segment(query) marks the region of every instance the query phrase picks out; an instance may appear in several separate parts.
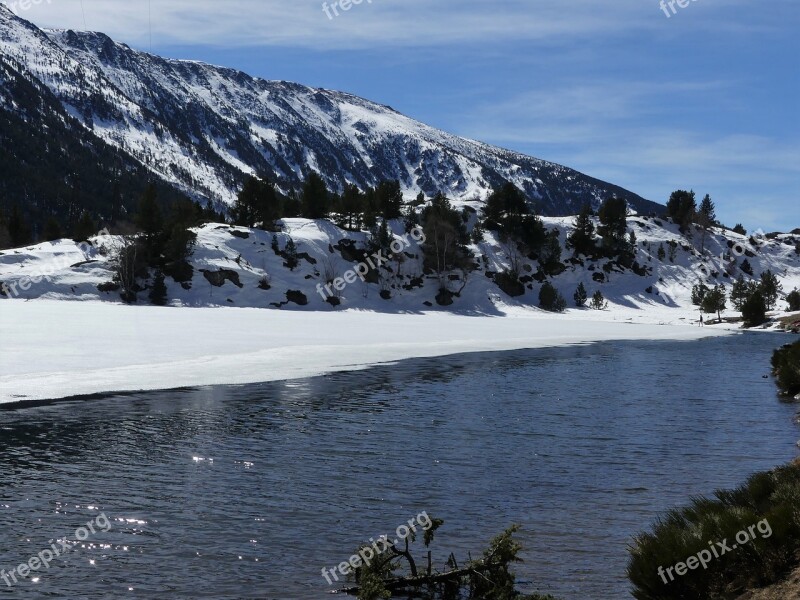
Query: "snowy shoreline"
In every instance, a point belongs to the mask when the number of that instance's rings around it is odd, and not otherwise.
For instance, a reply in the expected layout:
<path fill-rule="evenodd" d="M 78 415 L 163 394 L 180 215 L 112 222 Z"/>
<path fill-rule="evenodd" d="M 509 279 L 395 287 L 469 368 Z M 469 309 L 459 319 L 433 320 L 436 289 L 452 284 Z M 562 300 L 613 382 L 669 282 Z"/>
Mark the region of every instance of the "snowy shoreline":
<path fill-rule="evenodd" d="M 635 310 L 626 315 L 573 310 L 562 316 L 534 310 L 515 310 L 504 316 L 465 316 L 442 312 L 397 314 L 361 311 L 311 312 L 241 308 L 159 308 L 96 302 L 33 301 L 5 300 L 0 311 L 0 366 L 0 404 L 26 403 L 108 393 L 149 391 L 213 385 L 236 385 L 309 377 L 331 372 L 355 370 L 411 358 L 437 357 L 470 352 L 503 351 L 608 341 L 641 340 L 692 340 L 733 333 L 733 329 L 634 321 Z"/>

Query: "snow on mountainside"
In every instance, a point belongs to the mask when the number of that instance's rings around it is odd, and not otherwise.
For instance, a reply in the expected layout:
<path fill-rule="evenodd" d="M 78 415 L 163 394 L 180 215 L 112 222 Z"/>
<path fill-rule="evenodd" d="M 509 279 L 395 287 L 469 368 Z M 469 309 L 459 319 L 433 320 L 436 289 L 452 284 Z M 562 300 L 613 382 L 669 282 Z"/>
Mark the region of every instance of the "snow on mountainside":
<path fill-rule="evenodd" d="M 788 234 L 766 237 L 749 237 L 716 228 L 706 239 L 706 253 L 699 252 L 699 234 L 690 242 L 670 223 L 651 218 L 634 216 L 628 219 L 628 228 L 637 235 L 636 269 L 624 269 L 608 259 L 572 258 L 564 252 L 565 272 L 546 279 L 535 261 L 522 258 L 520 265 L 525 294 L 511 299 L 495 284 L 495 275 L 510 267 L 509 247 L 488 233 L 483 242 L 469 246 L 478 267 L 464 279 L 451 275 L 451 290 L 462 289 L 447 310 L 464 314 L 498 315 L 538 310 L 538 294 L 545 279 L 552 282 L 573 307 L 572 296 L 579 283 L 583 283 L 590 295 L 599 289 L 610 302 L 609 310 L 570 309 L 567 316 L 596 320 L 630 320 L 653 323 L 694 322 L 700 315 L 691 301 L 691 287 L 702 277 L 708 285 L 723 283 L 729 290 L 745 259 L 752 265 L 754 278 L 769 268 L 779 277 L 786 293 L 800 286 L 800 235 Z M 273 233 L 222 224 L 209 224 L 199 228 L 197 244 L 190 260 L 194 268 L 193 280 L 182 286 L 167 278 L 168 296 L 173 306 L 218 306 L 274 308 L 309 311 L 327 311 L 351 309 L 406 313 L 440 310 L 436 299 L 440 286 L 435 275 L 423 273 L 420 248 L 412 237 L 406 238 L 399 262 L 396 255 L 388 256 L 379 281 L 365 282 L 354 275 L 338 294 L 339 304 L 335 307 L 325 301 L 324 284 L 335 277 L 343 278 L 358 267 L 355 249 L 362 247 L 368 234 L 343 231 L 327 221 L 285 219 L 281 233 Z M 121 302 L 118 291 L 98 292 L 98 285 L 110 282 L 113 276 L 104 247 L 114 247 L 114 237 L 96 240 L 101 250 L 82 248 L 67 240 L 0 252 L 0 281 L 8 296 L 25 299 L 98 300 Z M 545 218 L 546 227 L 558 230 L 562 243 L 572 229 L 572 217 Z M 296 243 L 299 260 L 298 268 L 290 269 L 281 253 L 290 238 Z M 399 241 L 405 233 L 400 221 L 392 223 L 395 239 Z M 663 260 L 658 259 L 660 246 L 668 249 Z M 147 291 L 140 293 L 141 300 L 146 303 Z"/>
<path fill-rule="evenodd" d="M 65 109 L 97 137 L 138 161 L 157 176 L 197 198 L 231 203 L 245 174 L 258 173 L 276 181 L 284 191 L 294 188 L 313 170 L 321 174 L 331 189 L 341 191 L 347 182 L 365 188 L 384 180 L 399 179 L 407 196 L 442 191 L 458 202 L 473 199 L 509 180 L 519 186 L 546 215 L 574 214 L 587 201 L 595 207 L 611 194 L 623 197 L 640 213 L 660 212 L 662 207 L 625 190 L 562 166 L 442 132 L 398 113 L 392 109 L 348 94 L 285 82 L 263 80 L 235 70 L 189 61 L 168 60 L 132 49 L 99 33 L 44 31 L 19 18 L 0 3 L 0 53 L 23 65 L 26 76 L 42 83 L 59 99 Z"/>

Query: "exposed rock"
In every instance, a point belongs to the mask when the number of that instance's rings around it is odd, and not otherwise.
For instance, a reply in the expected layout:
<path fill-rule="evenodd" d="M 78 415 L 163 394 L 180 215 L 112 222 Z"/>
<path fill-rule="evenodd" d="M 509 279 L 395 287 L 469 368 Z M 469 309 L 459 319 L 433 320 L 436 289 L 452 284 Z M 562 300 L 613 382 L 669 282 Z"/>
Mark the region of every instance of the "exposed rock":
<path fill-rule="evenodd" d="M 194 273 L 194 268 L 187 260 L 180 260 L 182 261 L 170 262 L 164 266 L 164 274 L 172 278 L 177 283 L 181 283 L 189 282 L 193 279 Z"/>
<path fill-rule="evenodd" d="M 525 287 L 521 280 L 507 273 L 500 273 L 495 277 L 495 281 L 499 288 L 510 297 L 518 297 L 524 295 L 525 291 Z M 530 277 L 527 278 L 530 282 Z"/>
<path fill-rule="evenodd" d="M 443 306 L 449 306 L 453 304 L 453 300 L 454 294 L 449 290 L 442 288 L 437 294 L 435 299 L 438 305 Z"/>
<path fill-rule="evenodd" d="M 358 263 L 363 262 L 366 256 L 366 252 L 362 249 L 357 248 L 357 243 L 355 240 L 347 239 L 343 239 L 333 248 L 339 252 L 343 260 L 350 262 L 354 262 Z"/>
<path fill-rule="evenodd" d="M 298 253 L 297 256 L 298 260 L 305 260 L 311 264 L 311 265 L 315 265 L 317 264 L 317 260 L 312 257 L 307 253 L 303 252 L 304 253 Z"/>
<path fill-rule="evenodd" d="M 422 288 L 424 284 L 424 280 L 420 277 L 412 278 L 408 284 L 403 286 L 403 288 L 410 291 L 416 288 Z"/>
<path fill-rule="evenodd" d="M 223 269 L 216 272 L 205 270 L 201 270 L 201 271 L 210 284 L 216 287 L 222 287 L 226 280 L 229 281 L 241 289 L 243 286 L 240 281 L 238 273 L 231 270 Z"/>
<path fill-rule="evenodd" d="M 286 293 L 287 301 L 292 302 L 301 306 L 304 306 L 308 304 L 308 298 L 301 291 L 295 290 L 288 290 Z"/>

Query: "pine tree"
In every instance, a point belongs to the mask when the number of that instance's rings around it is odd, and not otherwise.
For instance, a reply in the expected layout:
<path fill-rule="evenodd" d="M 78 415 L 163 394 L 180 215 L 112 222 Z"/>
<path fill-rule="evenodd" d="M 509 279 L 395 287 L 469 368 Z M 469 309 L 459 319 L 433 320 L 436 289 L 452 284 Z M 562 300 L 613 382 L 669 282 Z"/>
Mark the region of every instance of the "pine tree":
<path fill-rule="evenodd" d="M 59 224 L 54 217 L 50 216 L 45 224 L 43 233 L 44 241 L 53 242 L 62 239 L 63 233 Z"/>
<path fill-rule="evenodd" d="M 686 234 L 690 231 L 690 227 L 695 218 L 696 208 L 696 196 L 694 191 L 677 190 L 671 194 L 670 198 L 667 204 L 667 215 L 678 225 L 682 233 Z"/>
<path fill-rule="evenodd" d="M 575 305 L 580 308 L 585 306 L 588 298 L 588 295 L 585 287 L 583 283 L 581 282 L 576 290 L 573 297 L 575 302 Z"/>
<path fill-rule="evenodd" d="M 635 261 L 637 254 L 637 245 L 638 241 L 634 230 L 630 230 L 627 243 L 620 256 L 622 261 L 626 266 L 630 266 Z"/>
<path fill-rule="evenodd" d="M 692 303 L 697 306 L 702 306 L 703 302 L 705 298 L 709 292 L 709 288 L 703 283 L 701 282 L 693 286 L 691 296 Z"/>
<path fill-rule="evenodd" d="M 217 212 L 211 200 L 208 200 L 202 212 L 201 216 L 200 221 L 206 223 L 210 222 L 213 223 L 224 223 L 225 221 L 224 215 Z"/>
<path fill-rule="evenodd" d="M 747 300 L 743 305 L 741 310 L 744 323 L 746 327 L 753 327 L 761 325 L 767 320 L 766 317 L 767 308 L 764 297 L 760 291 L 755 291 Z"/>
<path fill-rule="evenodd" d="M 322 219 L 327 216 L 329 207 L 329 194 L 325 182 L 318 173 L 312 171 L 309 175 L 303 187 L 301 202 L 302 202 L 303 217 L 311 219 Z"/>
<path fill-rule="evenodd" d="M 347 185 L 342 195 L 340 205 L 340 211 L 342 215 L 343 224 L 344 228 L 356 231 L 360 229 L 361 223 L 361 216 L 364 206 L 364 200 L 362 192 L 354 185 Z"/>
<path fill-rule="evenodd" d="M 399 180 L 392 181 L 384 181 L 379 184 L 376 192 L 378 208 L 383 218 L 389 220 L 399 218 L 402 216 L 403 197 Z"/>
<path fill-rule="evenodd" d="M 164 223 L 163 215 L 157 201 L 157 191 L 154 185 L 150 184 L 140 200 L 138 212 L 136 216 L 136 224 L 144 235 L 142 242 L 143 256 L 146 264 L 153 266 L 160 261 L 162 250 Z"/>
<path fill-rule="evenodd" d="M 779 296 L 783 289 L 777 277 L 773 274 L 771 270 L 763 272 L 760 279 L 760 291 L 763 297 L 767 310 L 773 310 L 777 304 Z"/>
<path fill-rule="evenodd" d="M 257 192 L 255 190 L 257 180 L 252 176 L 247 178 L 234 203 L 230 212 L 232 221 L 234 225 L 249 227 L 254 226 L 256 219 L 256 205 L 255 196 Z"/>
<path fill-rule="evenodd" d="M 549 272 L 554 268 L 561 264 L 562 248 L 558 236 L 558 230 L 554 230 L 547 238 L 541 249 L 539 259 L 540 263 L 545 270 Z"/>
<path fill-rule="evenodd" d="M 751 276 L 753 276 L 754 272 L 752 267 L 748 259 L 746 257 L 740 266 L 741 271 Z"/>
<path fill-rule="evenodd" d="M 234 224 L 247 227 L 260 225 L 267 229 L 271 228 L 275 220 L 280 219 L 280 203 L 273 185 L 266 180 L 251 176 L 246 179 L 231 211 Z"/>
<path fill-rule="evenodd" d="M 149 184 L 140 201 L 137 215 L 136 216 L 136 224 L 147 237 L 155 237 L 162 231 L 163 225 L 163 216 L 157 200 L 157 191 L 155 185 Z"/>
<path fill-rule="evenodd" d="M 702 227 L 705 223 L 708 228 L 716 222 L 715 204 L 711 199 L 710 195 L 706 194 L 701 202 L 698 212 L 698 217 L 700 220 L 700 224 Z"/>
<path fill-rule="evenodd" d="M 390 246 L 393 240 L 393 237 L 389 231 L 388 222 L 386 219 L 382 219 L 380 225 L 374 228 L 371 233 L 371 237 L 369 245 L 369 253 L 380 252 L 387 257 L 390 253 Z"/>
<path fill-rule="evenodd" d="M 593 255 L 596 250 L 596 244 L 594 239 L 595 227 L 592 218 L 592 211 L 590 205 L 584 204 L 574 223 L 574 228 L 568 239 L 569 245 L 573 248 L 576 255 L 581 254 L 589 256 Z"/>
<path fill-rule="evenodd" d="M 800 290 L 795 288 L 793 291 L 787 294 L 786 298 L 788 305 L 788 311 L 800 311 Z"/>
<path fill-rule="evenodd" d="M 663 243 L 661 243 L 658 248 L 657 255 L 658 259 L 662 262 L 665 260 L 666 256 L 666 252 Z"/>
<path fill-rule="evenodd" d="M 7 225 L 11 246 L 15 248 L 24 246 L 30 244 L 32 240 L 30 228 L 26 222 L 17 204 L 15 204 L 12 208 Z"/>
<path fill-rule="evenodd" d="M 470 234 L 470 238 L 473 244 L 478 244 L 484 241 L 485 233 L 483 228 L 480 222 L 476 222 Z"/>
<path fill-rule="evenodd" d="M 726 309 L 726 292 L 724 286 L 720 284 L 707 291 L 701 302 L 701 308 L 703 312 L 710 314 L 716 312 L 718 315 L 719 322 L 721 322 L 721 310 Z"/>
<path fill-rule="evenodd" d="M 609 306 L 605 299 L 601 291 L 597 290 L 592 297 L 591 304 L 591 308 L 597 310 L 604 310 Z"/>
<path fill-rule="evenodd" d="M 668 257 L 670 262 L 674 263 L 677 256 L 678 243 L 674 240 L 670 240 L 668 243 Z"/>
<path fill-rule="evenodd" d="M 705 251 L 705 243 L 708 232 L 712 226 L 716 223 L 715 205 L 708 194 L 706 194 L 701 203 L 697 213 L 697 221 L 702 230 L 701 251 Z"/>
<path fill-rule="evenodd" d="M 602 238 L 604 248 L 608 256 L 613 256 L 618 255 L 624 251 L 625 237 L 627 229 L 627 212 L 628 208 L 626 200 L 615 197 L 611 197 L 604 201 L 600 208 L 598 214 L 600 221 L 600 226 L 598 230 Z"/>
<path fill-rule="evenodd" d="M 746 230 L 741 223 L 737 223 L 732 230 L 734 232 L 743 235 L 747 235 L 747 231 Z"/>
<path fill-rule="evenodd" d="M 7 220 L 4 212 L 0 209 L 0 250 L 2 250 L 10 247 L 11 243 Z"/>
<path fill-rule="evenodd" d="M 152 287 L 149 294 L 149 298 L 152 304 L 158 306 L 165 306 L 167 303 L 167 289 L 165 281 L 165 277 L 162 271 L 158 270 L 155 275 Z"/>
<path fill-rule="evenodd" d="M 284 202 L 282 214 L 283 217 L 292 218 L 302 216 L 303 211 L 301 198 L 297 191 L 293 189 L 291 189 Z"/>
<path fill-rule="evenodd" d="M 96 226 L 90 215 L 87 211 L 83 211 L 80 218 L 73 228 L 73 232 L 72 239 L 77 242 L 82 242 L 86 241 L 91 237 L 96 234 L 97 230 Z"/>
<path fill-rule="evenodd" d="M 487 221 L 487 228 L 492 229 L 503 228 L 503 222 L 509 219 L 513 220 L 518 216 L 530 214 L 530 212 L 525 195 L 519 188 L 512 183 L 508 182 L 500 188 L 494 190 L 488 198 L 484 207 L 484 214 Z"/>
<path fill-rule="evenodd" d="M 745 281 L 744 277 L 740 276 L 734 283 L 732 287 L 730 298 L 733 305 L 737 310 L 741 311 L 744 304 L 751 295 L 758 289 L 759 285 L 754 282 L 749 282 Z"/>
<path fill-rule="evenodd" d="M 488 198 L 483 210 L 485 218 L 483 225 L 486 229 L 499 232 L 501 239 L 506 240 L 511 239 L 524 245 L 528 253 L 537 254 L 548 240 L 547 231 L 542 221 L 531 209 L 524 193 L 512 183 L 507 183 L 500 188 L 495 190 Z"/>
<path fill-rule="evenodd" d="M 299 264 L 299 260 L 296 245 L 293 239 L 290 237 L 288 241 L 284 250 L 284 257 L 286 261 L 286 265 L 292 272 Z"/>
<path fill-rule="evenodd" d="M 556 288 L 547 280 L 542 286 L 539 296 L 539 307 L 546 311 L 555 312 L 563 312 L 566 308 L 566 302 Z"/>

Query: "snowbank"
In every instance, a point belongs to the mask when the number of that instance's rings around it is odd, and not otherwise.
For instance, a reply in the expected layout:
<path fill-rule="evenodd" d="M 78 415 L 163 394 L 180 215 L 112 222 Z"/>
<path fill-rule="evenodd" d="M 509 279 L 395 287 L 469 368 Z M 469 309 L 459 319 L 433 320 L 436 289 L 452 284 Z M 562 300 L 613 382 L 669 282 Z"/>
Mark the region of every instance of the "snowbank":
<path fill-rule="evenodd" d="M 389 314 L 351 310 L 342 312 L 307 312 L 230 308 L 160 308 L 96 302 L 81 302 L 4 300 L 0 312 L 0 404 L 110 392 L 165 389 L 220 384 L 243 384 L 311 376 L 333 371 L 352 370 L 413 357 L 433 357 L 466 352 L 507 350 L 612 340 L 657 339 L 690 340 L 731 332 L 725 330 L 684 325 L 662 325 L 615 320 L 614 313 L 578 312 L 562 315 L 517 310 L 504 317 L 462 316 L 441 312 L 414 314 Z M 608 322 L 587 320 L 604 315 Z"/>

